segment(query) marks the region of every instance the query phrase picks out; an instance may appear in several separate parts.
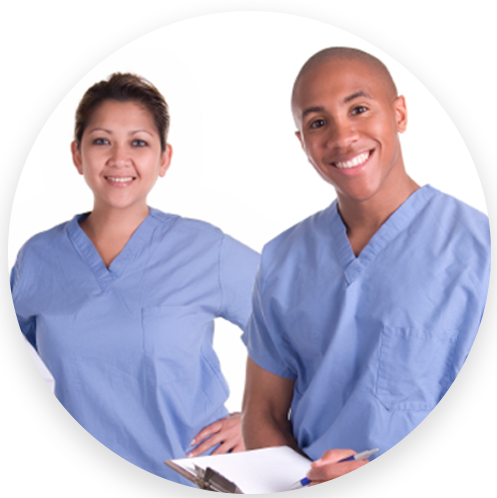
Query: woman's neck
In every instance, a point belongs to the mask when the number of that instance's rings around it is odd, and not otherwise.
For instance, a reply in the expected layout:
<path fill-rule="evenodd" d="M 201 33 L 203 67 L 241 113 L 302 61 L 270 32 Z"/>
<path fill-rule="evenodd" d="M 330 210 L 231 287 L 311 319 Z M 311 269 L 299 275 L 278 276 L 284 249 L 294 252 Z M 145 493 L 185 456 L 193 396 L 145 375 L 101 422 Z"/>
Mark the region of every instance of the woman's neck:
<path fill-rule="evenodd" d="M 80 222 L 80 227 L 92 242 L 107 267 L 109 267 L 112 262 L 119 254 L 123 249 L 134 233 L 148 215 L 150 211 L 147 205 L 136 207 L 132 209 L 102 208 L 95 203 L 94 209 L 85 219 Z"/>

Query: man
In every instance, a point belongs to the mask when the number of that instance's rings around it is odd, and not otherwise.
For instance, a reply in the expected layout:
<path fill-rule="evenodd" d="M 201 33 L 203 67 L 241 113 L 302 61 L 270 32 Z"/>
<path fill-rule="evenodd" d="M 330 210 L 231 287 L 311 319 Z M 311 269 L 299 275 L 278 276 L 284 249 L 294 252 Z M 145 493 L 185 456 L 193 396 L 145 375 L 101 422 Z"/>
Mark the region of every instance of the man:
<path fill-rule="evenodd" d="M 477 332 L 485 304 L 490 264 L 490 242 L 487 216 L 429 186 L 420 187 L 405 172 L 399 137 L 408 124 L 405 99 L 399 95 L 389 72 L 379 60 L 359 50 L 339 47 L 319 51 L 304 65 L 295 82 L 291 103 L 298 136 L 307 158 L 323 179 L 336 187 L 337 200 L 325 209 L 278 236 L 264 248 L 254 292 L 252 317 L 244 337 L 249 352 L 243 426 L 247 449 L 288 444 L 315 460 L 308 475 L 313 484 L 335 478 L 368 463 L 364 460 L 337 462 L 357 452 L 379 447 L 378 456 L 396 444 L 421 422 L 448 390 L 465 360 Z M 333 448 L 350 448 L 354 450 L 329 450 Z"/>

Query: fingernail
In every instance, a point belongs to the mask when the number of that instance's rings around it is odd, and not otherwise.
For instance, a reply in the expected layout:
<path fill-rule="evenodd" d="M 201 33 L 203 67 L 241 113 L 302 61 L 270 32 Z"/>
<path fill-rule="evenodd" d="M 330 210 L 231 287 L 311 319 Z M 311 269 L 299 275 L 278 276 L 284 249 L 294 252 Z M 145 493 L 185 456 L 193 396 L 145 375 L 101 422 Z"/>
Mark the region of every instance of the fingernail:
<path fill-rule="evenodd" d="M 193 456 L 192 452 L 191 452 L 186 455 L 189 459 L 190 458 Z"/>
<path fill-rule="evenodd" d="M 196 440 L 194 438 L 190 444 L 190 446 L 194 446 L 196 444 Z"/>

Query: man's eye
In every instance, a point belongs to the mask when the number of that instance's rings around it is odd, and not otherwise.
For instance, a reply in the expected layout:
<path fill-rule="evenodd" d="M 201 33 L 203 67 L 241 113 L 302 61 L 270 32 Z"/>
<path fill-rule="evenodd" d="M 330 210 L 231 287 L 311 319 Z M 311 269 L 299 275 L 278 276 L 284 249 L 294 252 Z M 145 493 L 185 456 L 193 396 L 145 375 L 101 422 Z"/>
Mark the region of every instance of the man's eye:
<path fill-rule="evenodd" d="M 352 114 L 355 115 L 362 114 L 368 110 L 367 107 L 363 106 L 358 106 L 354 108 L 353 107 Z"/>
<path fill-rule="evenodd" d="M 321 127 L 325 125 L 325 121 L 322 119 L 318 119 L 313 121 L 310 123 L 310 128 L 312 129 L 316 129 Z"/>
<path fill-rule="evenodd" d="M 133 139 L 132 145 L 136 147 L 144 147 L 148 145 L 144 140 L 136 139 L 134 141 Z"/>
<path fill-rule="evenodd" d="M 107 139 L 103 138 L 97 138 L 93 140 L 93 144 L 98 145 L 105 145 L 109 143 L 109 141 Z"/>

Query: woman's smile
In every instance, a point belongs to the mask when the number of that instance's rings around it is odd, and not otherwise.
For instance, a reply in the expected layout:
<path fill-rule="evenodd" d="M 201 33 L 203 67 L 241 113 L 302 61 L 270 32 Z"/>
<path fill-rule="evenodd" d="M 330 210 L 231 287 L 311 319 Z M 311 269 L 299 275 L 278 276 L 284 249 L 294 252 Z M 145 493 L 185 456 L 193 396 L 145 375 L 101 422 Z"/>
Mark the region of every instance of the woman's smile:
<path fill-rule="evenodd" d="M 158 177 L 164 175 L 169 165 L 171 156 L 171 147 L 166 144 L 166 149 L 162 151 L 160 136 L 150 112 L 134 101 L 123 102 L 109 100 L 102 103 L 94 113 L 83 135 L 79 149 L 73 143 L 73 158 L 78 171 L 84 176 L 95 197 L 95 209 L 121 209 L 136 208 L 144 211 L 147 205 L 146 200 Z"/>

